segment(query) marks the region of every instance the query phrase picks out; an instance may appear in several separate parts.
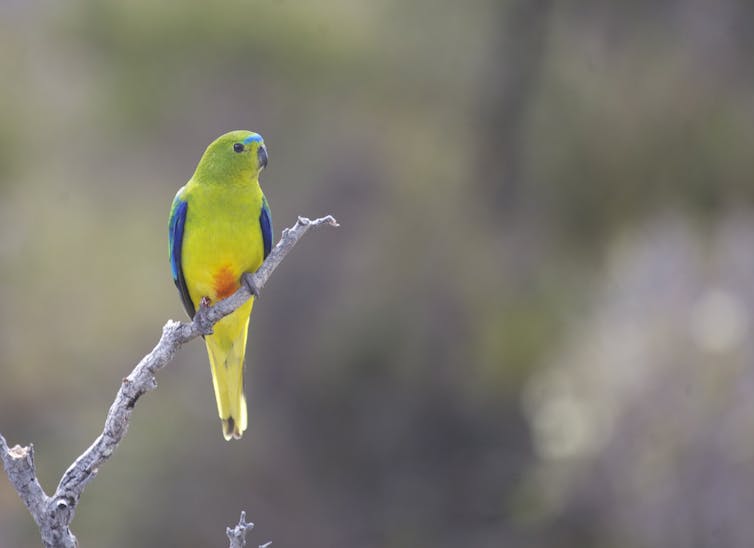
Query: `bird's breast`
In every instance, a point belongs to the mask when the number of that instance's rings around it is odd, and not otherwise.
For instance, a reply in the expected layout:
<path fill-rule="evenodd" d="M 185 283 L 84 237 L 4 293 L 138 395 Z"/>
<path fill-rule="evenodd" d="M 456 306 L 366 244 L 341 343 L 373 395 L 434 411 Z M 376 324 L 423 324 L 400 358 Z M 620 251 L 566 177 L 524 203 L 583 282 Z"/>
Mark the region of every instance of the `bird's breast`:
<path fill-rule="evenodd" d="M 230 296 L 240 286 L 240 278 L 243 273 L 256 271 L 263 261 L 263 239 L 259 222 L 259 214 L 261 210 L 261 198 L 257 200 L 251 199 L 230 201 L 220 205 L 210 202 L 190 203 L 188 208 L 183 247 L 183 263 L 184 275 L 192 300 L 196 305 L 202 297 L 208 297 L 214 302 Z"/>

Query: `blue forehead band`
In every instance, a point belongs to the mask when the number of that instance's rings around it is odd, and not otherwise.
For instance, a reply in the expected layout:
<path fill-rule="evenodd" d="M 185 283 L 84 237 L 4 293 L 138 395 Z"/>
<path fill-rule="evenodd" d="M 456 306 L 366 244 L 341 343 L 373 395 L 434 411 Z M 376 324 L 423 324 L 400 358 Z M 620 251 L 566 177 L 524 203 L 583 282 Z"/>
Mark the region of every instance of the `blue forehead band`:
<path fill-rule="evenodd" d="M 263 141 L 262 137 L 259 134 L 255 133 L 251 133 L 251 135 L 250 135 L 242 141 L 245 144 L 250 144 L 253 142 L 262 143 Z"/>

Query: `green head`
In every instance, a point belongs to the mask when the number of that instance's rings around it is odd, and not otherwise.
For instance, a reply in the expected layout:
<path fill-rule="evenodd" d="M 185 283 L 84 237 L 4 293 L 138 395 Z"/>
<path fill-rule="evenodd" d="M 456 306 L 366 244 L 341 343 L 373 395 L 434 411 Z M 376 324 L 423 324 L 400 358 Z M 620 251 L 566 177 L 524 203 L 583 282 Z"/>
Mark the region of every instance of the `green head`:
<path fill-rule="evenodd" d="M 244 130 L 237 130 L 222 135 L 208 146 L 197 166 L 194 176 L 199 182 L 240 182 L 256 179 L 261 171 L 267 166 L 267 151 L 262 138 L 259 134 Z"/>

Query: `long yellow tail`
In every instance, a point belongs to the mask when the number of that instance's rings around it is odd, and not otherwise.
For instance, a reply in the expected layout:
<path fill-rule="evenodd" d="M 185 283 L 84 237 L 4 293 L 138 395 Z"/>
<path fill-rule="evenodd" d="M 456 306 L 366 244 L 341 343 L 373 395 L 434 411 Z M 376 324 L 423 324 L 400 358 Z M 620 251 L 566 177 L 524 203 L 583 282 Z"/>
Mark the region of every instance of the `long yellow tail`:
<path fill-rule="evenodd" d="M 244 359 L 246 346 L 249 318 L 253 304 L 253 298 L 238 309 L 215 324 L 213 334 L 204 337 L 209 357 L 215 394 L 219 416 L 223 424 L 223 435 L 226 440 L 240 439 L 247 426 L 247 411 L 244 393 Z"/>

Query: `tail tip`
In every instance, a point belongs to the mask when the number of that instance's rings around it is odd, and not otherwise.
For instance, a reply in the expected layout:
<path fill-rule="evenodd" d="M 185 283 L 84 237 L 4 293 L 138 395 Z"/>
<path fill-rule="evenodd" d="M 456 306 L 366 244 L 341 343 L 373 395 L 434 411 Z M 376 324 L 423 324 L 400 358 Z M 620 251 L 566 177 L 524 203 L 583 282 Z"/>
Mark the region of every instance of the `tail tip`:
<path fill-rule="evenodd" d="M 243 432 L 232 416 L 227 417 L 229 418 L 222 419 L 223 429 L 223 435 L 226 441 L 233 439 L 237 440 L 242 438 Z"/>

